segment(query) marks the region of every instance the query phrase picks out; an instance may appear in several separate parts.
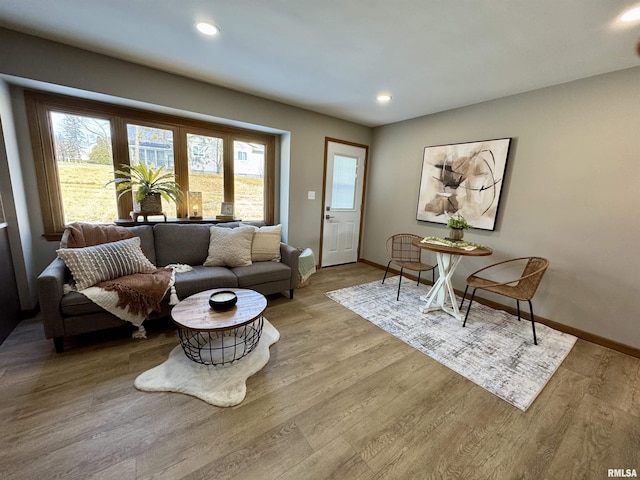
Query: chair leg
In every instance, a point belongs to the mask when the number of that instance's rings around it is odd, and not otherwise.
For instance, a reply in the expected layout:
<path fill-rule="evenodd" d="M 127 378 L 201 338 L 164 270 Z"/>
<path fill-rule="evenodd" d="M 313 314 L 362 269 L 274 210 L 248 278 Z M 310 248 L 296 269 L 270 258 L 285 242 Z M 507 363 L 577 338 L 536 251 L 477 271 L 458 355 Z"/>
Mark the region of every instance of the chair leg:
<path fill-rule="evenodd" d="M 476 289 L 475 287 L 470 298 L 466 316 L 465 314 L 465 319 L 463 323 L 463 327 L 467 326 L 466 325 L 466 322 L 470 311 L 471 305 L 475 295 Z"/>
<path fill-rule="evenodd" d="M 432 270 L 432 286 L 435 285 L 435 266 Z"/>
<path fill-rule="evenodd" d="M 391 262 L 392 261 L 389 261 L 386 268 L 384 276 L 382 282 L 383 285 L 384 283 L 386 278 Z"/>
<path fill-rule="evenodd" d="M 422 272 L 418 271 L 418 277 L 417 286 L 421 285 L 420 284 L 420 277 L 421 273 Z"/>
<path fill-rule="evenodd" d="M 459 308 L 462 308 L 468 289 L 469 285 L 467 284 L 465 288 L 465 290 L 460 304 Z"/>
<path fill-rule="evenodd" d="M 397 297 L 397 301 L 399 300 L 399 296 L 402 279 L 403 267 L 401 267 L 400 271 L 400 275 L 398 285 Z"/>
<path fill-rule="evenodd" d="M 535 345 L 537 345 L 537 341 L 535 329 L 535 323 L 533 310 L 531 300 L 528 300 L 529 305 L 530 309 L 532 326 L 534 342 Z"/>
<path fill-rule="evenodd" d="M 519 300 L 516 300 L 517 304 L 517 311 L 518 321 L 521 321 L 521 317 L 520 310 Z"/>

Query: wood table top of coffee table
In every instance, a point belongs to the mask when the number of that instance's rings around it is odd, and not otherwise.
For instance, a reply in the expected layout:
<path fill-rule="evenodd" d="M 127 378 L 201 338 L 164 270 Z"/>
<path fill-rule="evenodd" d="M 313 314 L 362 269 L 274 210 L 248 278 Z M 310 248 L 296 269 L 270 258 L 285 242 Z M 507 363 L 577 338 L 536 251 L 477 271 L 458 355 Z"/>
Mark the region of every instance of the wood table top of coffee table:
<path fill-rule="evenodd" d="M 216 331 L 233 329 L 254 321 L 262 315 L 267 305 L 267 300 L 263 295 L 253 290 L 234 288 L 219 288 L 201 292 L 190 296 L 175 305 L 171 313 L 172 318 L 178 327 L 191 330 L 206 331 Z M 222 291 L 233 291 L 238 297 L 236 305 L 228 310 L 218 311 L 212 309 L 208 303 L 210 295 Z"/>

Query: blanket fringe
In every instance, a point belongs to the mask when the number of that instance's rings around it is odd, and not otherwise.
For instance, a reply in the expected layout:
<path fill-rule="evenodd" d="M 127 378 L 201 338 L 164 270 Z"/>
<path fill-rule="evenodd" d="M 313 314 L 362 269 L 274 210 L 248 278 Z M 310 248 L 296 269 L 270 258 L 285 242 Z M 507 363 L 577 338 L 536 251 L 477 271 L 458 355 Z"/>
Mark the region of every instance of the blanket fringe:
<path fill-rule="evenodd" d="M 175 288 L 175 273 L 187 272 L 193 270 L 191 266 L 184 264 L 170 264 L 165 267 L 174 271 L 170 281 L 170 294 L 169 305 L 173 306 L 178 304 L 180 301 Z"/>
<path fill-rule="evenodd" d="M 171 269 L 175 272 L 181 273 L 183 272 L 187 272 L 193 270 L 193 269 L 190 265 L 184 264 L 170 264 L 165 267 Z"/>
<path fill-rule="evenodd" d="M 179 299 L 177 295 L 175 287 L 172 284 L 171 289 L 171 291 L 169 305 L 176 305 L 179 303 Z"/>
<path fill-rule="evenodd" d="M 134 330 L 132 334 L 132 338 L 137 339 L 145 339 L 147 338 L 146 334 L 146 330 L 144 326 L 140 325 L 137 330 Z"/>

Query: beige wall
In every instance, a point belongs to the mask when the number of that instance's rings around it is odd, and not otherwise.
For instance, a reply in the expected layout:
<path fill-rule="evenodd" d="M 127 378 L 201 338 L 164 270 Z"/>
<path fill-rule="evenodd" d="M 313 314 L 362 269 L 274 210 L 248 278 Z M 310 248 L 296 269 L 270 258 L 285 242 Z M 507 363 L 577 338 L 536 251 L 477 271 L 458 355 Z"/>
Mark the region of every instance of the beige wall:
<path fill-rule="evenodd" d="M 420 118 L 374 129 L 369 177 L 363 257 L 378 264 L 386 264 L 384 245 L 389 234 L 406 231 L 424 235 L 446 235 L 446 227 L 415 221 L 417 195 L 424 146 L 507 137 L 513 138 L 496 231 L 469 230 L 465 235 L 466 239 L 491 246 L 495 253 L 490 257 L 464 258 L 455 276 L 454 287 L 464 289 L 464 280 L 471 271 L 493 262 L 517 256 L 538 255 L 549 258 L 551 266 L 534 300 L 535 312 L 548 319 L 640 349 L 640 254 L 637 246 L 640 235 L 640 68 L 638 67 Z"/>
<path fill-rule="evenodd" d="M 13 112 L 1 111 L 0 115 L 14 115 L 24 182 L 33 234 L 32 244 L 36 260 L 31 272 L 32 277 L 38 274 L 55 255 L 55 242 L 46 242 L 40 236 L 43 230 L 33 171 L 33 163 L 21 91 L 14 85 L 23 85 L 30 80 L 45 82 L 53 89 L 58 85 L 140 102 L 177 112 L 190 112 L 207 118 L 229 120 L 237 124 L 257 126 L 281 133 L 280 151 L 283 163 L 277 167 L 283 178 L 278 187 L 280 210 L 278 218 L 286 223 L 287 241 L 297 247 L 311 247 L 318 254 L 322 210 L 321 199 L 324 158 L 324 141 L 326 136 L 369 145 L 371 137 L 370 128 L 254 96 L 244 94 L 198 81 L 148 68 L 0 28 L 0 73 L 5 75 L 4 83 L 12 86 L 13 98 Z M 316 200 L 307 200 L 308 190 L 316 191 Z M 36 299 L 31 288 L 31 298 Z"/>

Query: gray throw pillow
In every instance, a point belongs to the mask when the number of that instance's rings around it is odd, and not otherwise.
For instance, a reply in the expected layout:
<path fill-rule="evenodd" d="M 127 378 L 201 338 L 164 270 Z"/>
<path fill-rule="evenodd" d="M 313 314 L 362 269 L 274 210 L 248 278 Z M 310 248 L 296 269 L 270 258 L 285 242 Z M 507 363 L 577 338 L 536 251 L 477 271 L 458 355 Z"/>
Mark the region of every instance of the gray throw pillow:
<path fill-rule="evenodd" d="M 251 257 L 251 248 L 254 230 L 252 227 L 224 228 L 213 226 L 210 229 L 210 242 L 208 252 L 208 256 L 204 263 L 204 266 L 226 266 L 231 267 L 248 266 L 252 264 Z"/>
<path fill-rule="evenodd" d="M 127 275 L 155 271 L 156 267 L 147 259 L 141 249 L 139 236 L 134 238 L 83 248 L 62 248 L 57 250 L 57 254 L 65 263 L 70 270 L 75 281 L 78 290 L 82 290 L 103 281 L 110 280 Z"/>

